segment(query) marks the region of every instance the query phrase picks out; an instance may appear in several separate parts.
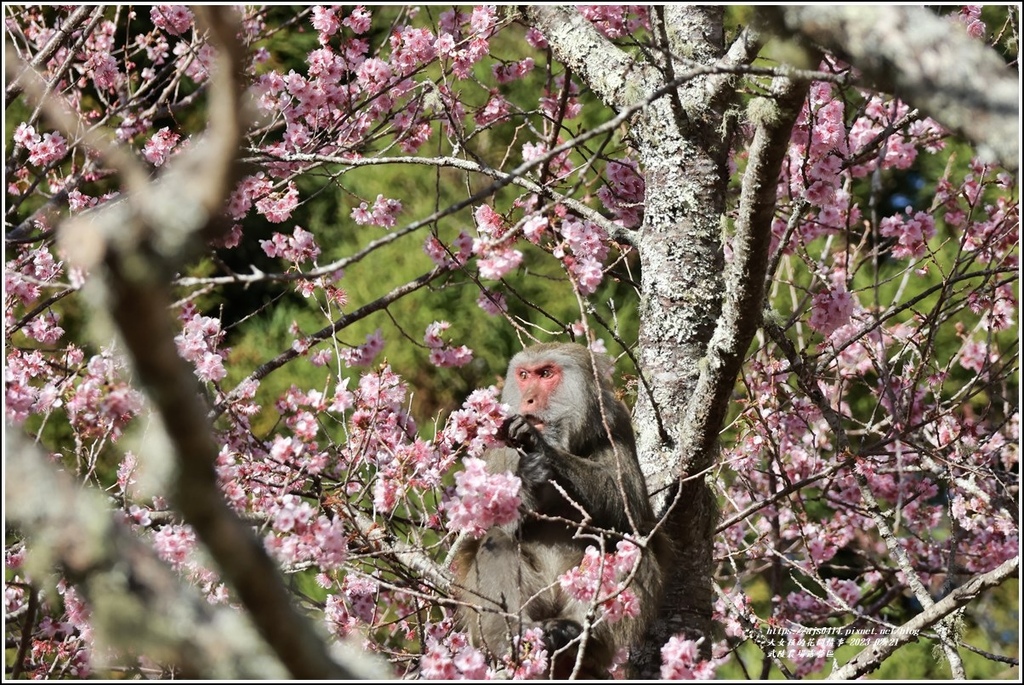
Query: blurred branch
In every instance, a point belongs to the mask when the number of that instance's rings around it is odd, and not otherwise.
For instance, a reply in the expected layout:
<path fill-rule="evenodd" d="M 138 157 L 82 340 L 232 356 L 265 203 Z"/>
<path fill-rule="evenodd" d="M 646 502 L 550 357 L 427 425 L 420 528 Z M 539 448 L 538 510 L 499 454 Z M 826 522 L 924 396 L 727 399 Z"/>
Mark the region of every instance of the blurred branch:
<path fill-rule="evenodd" d="M 242 614 L 226 606 L 214 606 L 181 579 L 129 529 L 115 521 L 106 497 L 82 486 L 47 463 L 45 455 L 15 426 L 5 425 L 5 500 L 7 523 L 18 527 L 31 542 L 25 570 L 36 581 L 58 567 L 69 581 L 81 590 L 88 604 L 97 641 L 102 646 L 151 658 L 160 663 L 181 669 L 178 676 L 231 679 L 287 677 L 287 672 Z"/>
<path fill-rule="evenodd" d="M 175 270 L 221 222 L 222 207 L 238 176 L 238 156 L 246 123 L 243 70 L 246 56 L 237 39 L 238 26 L 234 8 L 224 6 L 196 7 L 196 14 L 217 51 L 210 90 L 208 130 L 150 184 L 147 170 L 132 153 L 100 128 L 90 131 L 85 143 L 96 146 L 127 182 L 125 198 L 67 221 L 59 228 L 58 239 L 71 260 L 90 270 L 89 290 L 93 305 L 109 311 L 132 358 L 137 375 L 160 413 L 179 466 L 173 501 L 202 540 L 265 639 L 294 678 L 341 679 L 381 676 L 370 668 L 358 670 L 336 663 L 311 621 L 297 610 L 276 566 L 254 533 L 225 502 L 217 483 L 215 464 L 219 452 L 193 370 L 178 354 L 174 340 L 177 331 L 170 314 L 171 296 L 170 280 Z M 46 113 L 60 128 L 74 130 L 81 126 L 74 114 L 49 98 L 43 100 Z M 34 75 L 25 79 L 26 93 L 42 96 L 41 79 Z"/>
<path fill-rule="evenodd" d="M 1018 166 L 1020 125 L 1019 110 L 1020 92 L 1017 73 L 996 52 L 929 9 L 907 6 L 807 4 L 759 7 L 758 12 L 778 31 L 799 35 L 847 60 L 879 88 L 920 109 L 949 128 L 963 134 L 983 148 L 983 152 L 1012 170 Z"/>

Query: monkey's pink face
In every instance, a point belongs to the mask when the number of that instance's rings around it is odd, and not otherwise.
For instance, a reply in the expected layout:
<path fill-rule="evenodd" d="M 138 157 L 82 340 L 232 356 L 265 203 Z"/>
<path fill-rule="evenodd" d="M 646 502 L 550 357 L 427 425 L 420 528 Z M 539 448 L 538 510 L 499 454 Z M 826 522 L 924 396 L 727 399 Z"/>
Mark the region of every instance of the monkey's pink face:
<path fill-rule="evenodd" d="M 544 361 L 533 365 L 525 364 L 515 367 L 515 378 L 520 394 L 520 404 L 517 410 L 519 414 L 528 417 L 530 423 L 539 430 L 543 430 L 544 424 L 542 419 L 549 406 L 551 397 L 562 382 L 562 367 L 548 361 Z"/>

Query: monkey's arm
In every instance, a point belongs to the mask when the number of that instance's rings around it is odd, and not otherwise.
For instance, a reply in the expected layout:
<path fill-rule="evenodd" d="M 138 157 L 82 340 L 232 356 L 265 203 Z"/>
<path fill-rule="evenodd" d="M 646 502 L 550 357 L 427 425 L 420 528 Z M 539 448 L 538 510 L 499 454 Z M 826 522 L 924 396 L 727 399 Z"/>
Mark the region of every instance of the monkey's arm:
<path fill-rule="evenodd" d="M 622 445 L 617 451 L 611 444 L 595 450 L 589 458 L 575 455 L 550 443 L 538 429 L 524 416 L 516 415 L 508 419 L 503 427 L 507 444 L 518 449 L 518 464 L 517 473 L 537 499 L 533 508 L 541 513 L 555 513 L 566 508 L 566 501 L 548 482 L 553 481 L 562 486 L 575 501 L 585 509 L 594 526 L 626 532 L 633 532 L 627 510 L 628 505 L 633 524 L 643 527 L 652 517 L 643 479 L 635 454 L 630 446 Z"/>

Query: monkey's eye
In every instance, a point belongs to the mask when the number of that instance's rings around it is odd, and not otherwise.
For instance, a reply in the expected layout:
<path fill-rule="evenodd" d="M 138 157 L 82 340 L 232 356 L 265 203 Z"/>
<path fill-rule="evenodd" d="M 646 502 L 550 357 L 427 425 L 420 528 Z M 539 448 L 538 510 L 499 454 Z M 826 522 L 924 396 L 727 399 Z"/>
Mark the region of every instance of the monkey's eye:
<path fill-rule="evenodd" d="M 546 367 L 541 369 L 538 373 L 541 378 L 549 378 L 553 376 L 553 371 L 550 367 Z"/>

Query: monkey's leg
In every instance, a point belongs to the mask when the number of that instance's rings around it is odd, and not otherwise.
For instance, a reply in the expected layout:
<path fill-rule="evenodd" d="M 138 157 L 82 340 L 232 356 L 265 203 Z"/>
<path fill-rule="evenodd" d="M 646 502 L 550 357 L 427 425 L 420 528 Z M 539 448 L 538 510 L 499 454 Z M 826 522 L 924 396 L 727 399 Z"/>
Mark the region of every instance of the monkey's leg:
<path fill-rule="evenodd" d="M 510 652 L 510 636 L 518 635 L 520 631 L 519 618 L 522 600 L 521 562 L 517 540 L 511 534 L 499 528 L 492 528 L 479 542 L 475 553 L 471 559 L 463 583 L 462 599 L 475 606 L 473 610 L 465 611 L 467 627 L 474 644 L 500 656 Z"/>

